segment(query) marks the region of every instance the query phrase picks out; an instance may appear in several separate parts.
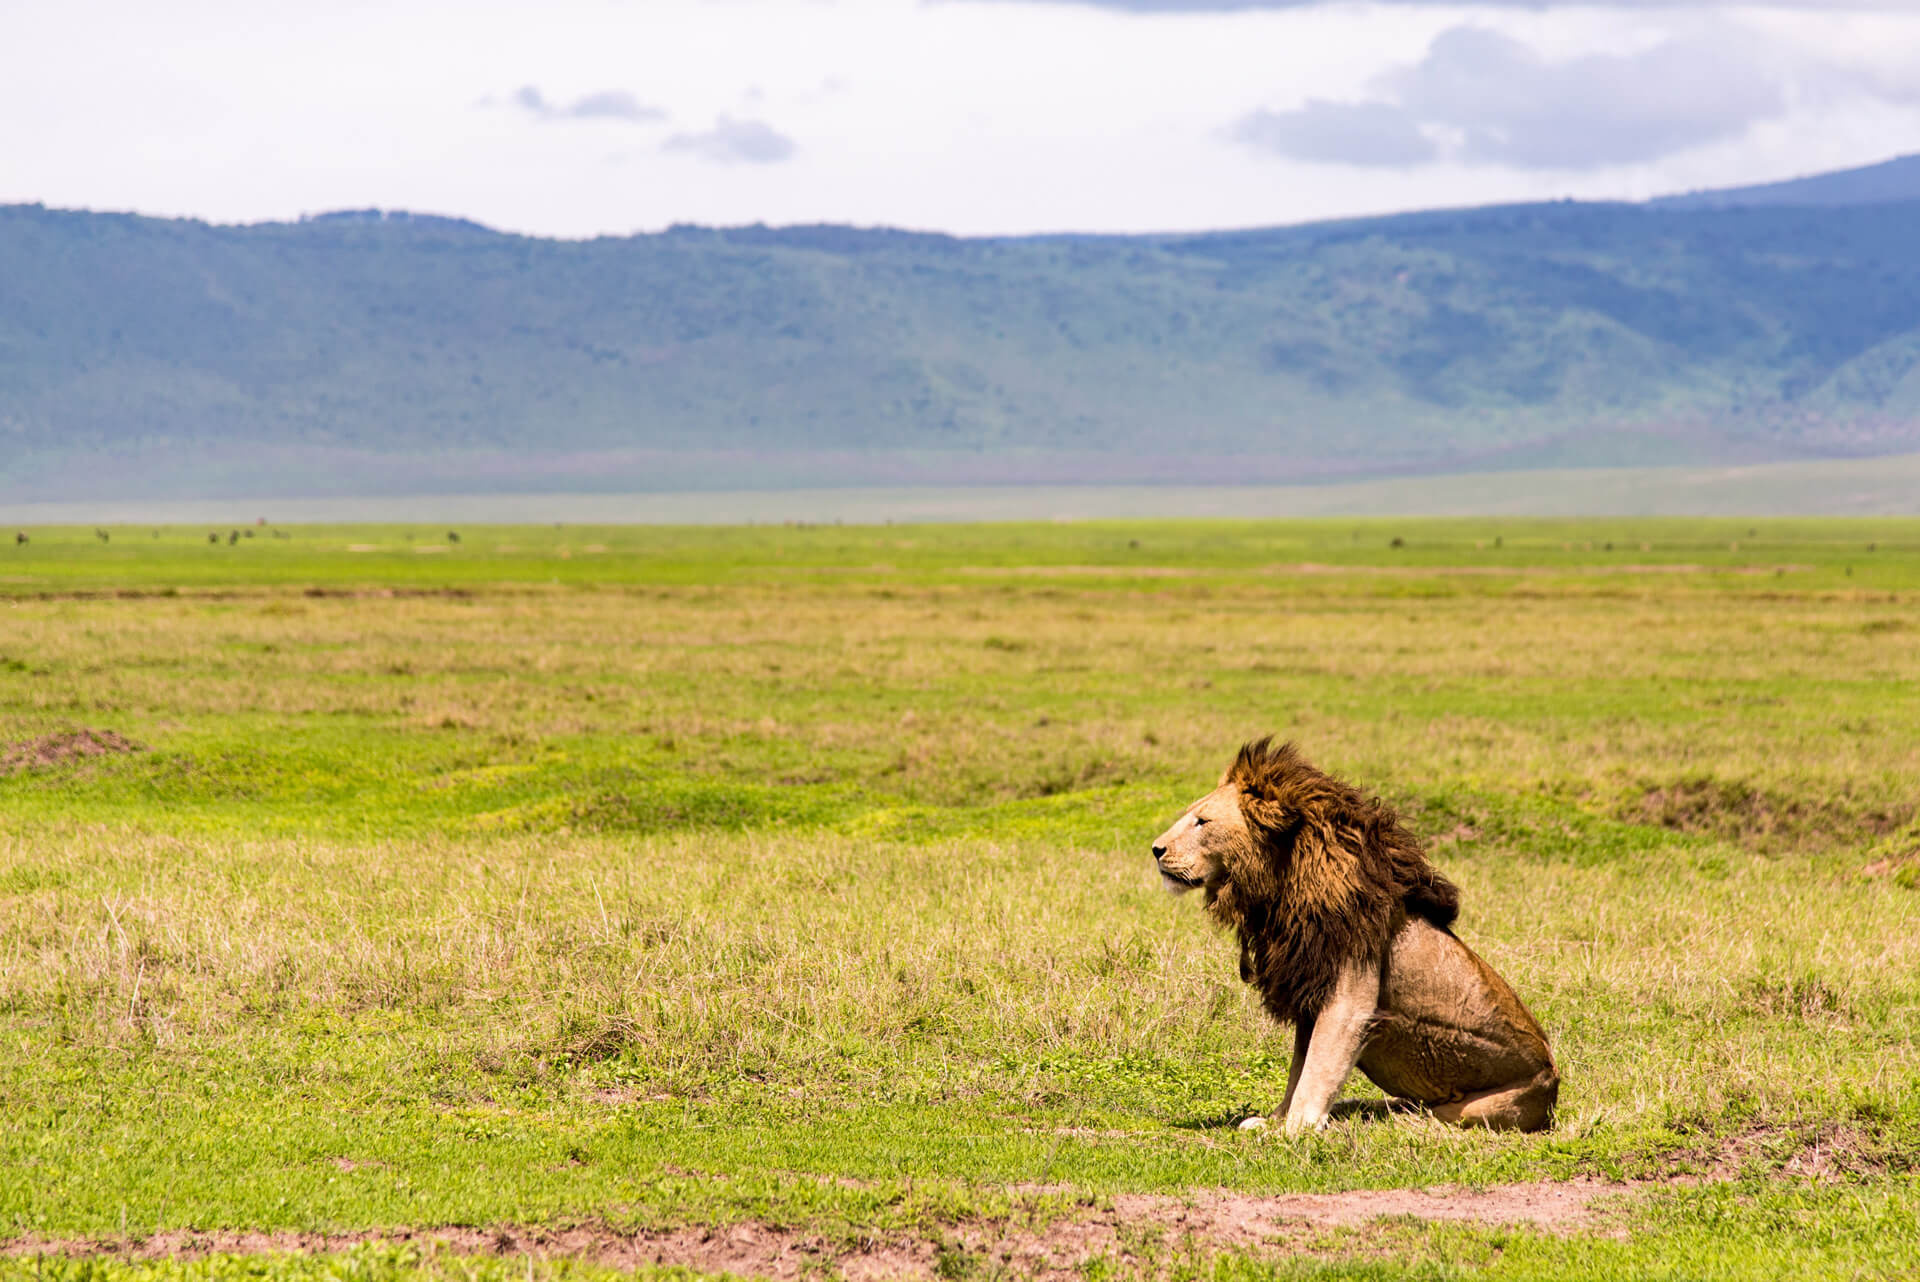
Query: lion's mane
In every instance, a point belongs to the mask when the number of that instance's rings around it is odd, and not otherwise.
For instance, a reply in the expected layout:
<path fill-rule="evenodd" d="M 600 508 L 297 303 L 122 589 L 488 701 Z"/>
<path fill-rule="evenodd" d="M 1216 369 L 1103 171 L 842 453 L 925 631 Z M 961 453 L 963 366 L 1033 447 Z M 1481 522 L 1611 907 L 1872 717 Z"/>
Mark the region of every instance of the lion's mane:
<path fill-rule="evenodd" d="M 1429 864 L 1417 839 L 1402 825 L 1390 806 L 1320 772 L 1291 745 L 1264 738 L 1242 746 L 1224 781 L 1236 785 L 1251 841 L 1227 859 L 1223 878 L 1207 890 L 1210 913 L 1239 935 L 1242 979 L 1258 988 L 1269 1012 L 1282 1021 L 1312 1020 L 1328 1000 L 1342 966 L 1354 960 L 1382 957 L 1393 934 L 1411 914 L 1447 929 L 1458 913 L 1458 888 Z"/>

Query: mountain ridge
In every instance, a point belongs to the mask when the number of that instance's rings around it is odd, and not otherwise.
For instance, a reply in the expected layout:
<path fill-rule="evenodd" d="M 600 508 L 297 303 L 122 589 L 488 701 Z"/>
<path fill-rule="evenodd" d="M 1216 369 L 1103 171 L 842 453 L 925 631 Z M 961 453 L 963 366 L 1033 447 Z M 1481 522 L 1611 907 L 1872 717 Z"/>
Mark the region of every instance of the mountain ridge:
<path fill-rule="evenodd" d="M 1656 204 L 1556 202 L 1408 213 L 1283 227 L 1139 236 L 962 238 L 940 233 L 836 226 L 696 228 L 578 242 L 518 236 L 452 217 L 363 210 L 242 227 L 11 205 L 0 215 L 0 498 L 555 488 L 684 489 L 800 485 L 1192 480 L 1270 483 L 1495 467 L 1741 462 L 1868 455 L 1920 448 L 1920 249 L 1909 234 L 1920 204 L 1669 208 Z"/>
<path fill-rule="evenodd" d="M 1673 194 L 1643 202 L 1651 207 L 1672 210 L 1709 210 L 1785 205 L 1823 207 L 1920 201 L 1920 154 L 1909 154 L 1873 164 L 1765 183 Z"/>

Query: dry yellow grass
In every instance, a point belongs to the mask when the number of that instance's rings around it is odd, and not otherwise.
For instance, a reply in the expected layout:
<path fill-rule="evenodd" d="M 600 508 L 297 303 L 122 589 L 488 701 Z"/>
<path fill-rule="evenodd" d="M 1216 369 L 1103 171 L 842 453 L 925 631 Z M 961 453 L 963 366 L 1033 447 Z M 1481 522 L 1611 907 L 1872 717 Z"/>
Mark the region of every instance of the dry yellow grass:
<path fill-rule="evenodd" d="M 1898 1206 L 1920 1133 L 1920 939 L 1917 935 L 1920 614 L 1899 584 L 1745 588 L 1691 574 L 1273 573 L 1185 564 L 1183 576 L 1043 575 L 913 567 L 957 534 L 927 531 L 884 572 L 858 540 L 810 574 L 792 558 L 694 583 L 635 570 L 614 535 L 591 561 L 626 579 L 560 586 L 462 580 L 458 594 L 384 596 L 352 579 L 113 599 L 19 598 L 0 612 L 0 744 L 94 727 L 140 746 L 0 776 L 0 1106 L 0 1160 L 31 1176 L 0 1199 L 17 1230 L 89 1232 L 158 1221 L 262 1227 L 625 1216 L 653 1224 L 754 1214 L 851 1224 L 923 1222 L 1005 1206 L 1009 1185 L 1155 1191 L 1204 1184 L 1271 1190 L 1644 1171 L 1710 1163 L 1731 1138 L 1762 1133 L 1760 1167 L 1778 1173 L 1815 1151 Z M 1362 1117 L 1297 1147 L 1240 1138 L 1230 1123 L 1277 1092 L 1286 1046 L 1236 980 L 1231 946 L 1154 886 L 1145 843 L 1248 735 L 1291 734 L 1323 765 L 1401 804 L 1465 894 L 1461 932 L 1512 981 L 1553 1036 L 1566 1081 L 1556 1133 L 1496 1139 Z"/>

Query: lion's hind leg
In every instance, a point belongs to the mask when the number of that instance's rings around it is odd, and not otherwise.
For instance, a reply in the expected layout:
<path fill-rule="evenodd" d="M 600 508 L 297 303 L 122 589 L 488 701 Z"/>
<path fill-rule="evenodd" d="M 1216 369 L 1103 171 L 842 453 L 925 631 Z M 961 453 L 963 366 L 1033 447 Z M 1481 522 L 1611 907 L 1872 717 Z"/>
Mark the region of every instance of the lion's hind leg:
<path fill-rule="evenodd" d="M 1524 1082 L 1488 1089 L 1432 1108 L 1433 1115 L 1441 1121 L 1464 1127 L 1483 1127 L 1493 1130 L 1541 1131 L 1551 1126 L 1557 1101 L 1559 1076 L 1555 1069 L 1547 1068 Z"/>

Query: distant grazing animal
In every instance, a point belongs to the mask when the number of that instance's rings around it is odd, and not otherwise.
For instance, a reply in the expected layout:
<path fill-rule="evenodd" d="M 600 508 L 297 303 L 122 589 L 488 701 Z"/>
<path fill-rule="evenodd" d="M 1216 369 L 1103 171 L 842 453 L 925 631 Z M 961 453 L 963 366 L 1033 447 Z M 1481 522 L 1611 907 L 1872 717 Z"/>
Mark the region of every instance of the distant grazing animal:
<path fill-rule="evenodd" d="M 216 544 L 220 541 L 220 536 L 217 531 L 210 531 L 208 535 L 208 542 L 211 544 Z"/>
<path fill-rule="evenodd" d="M 26 531 L 16 531 L 16 545 L 24 545 L 30 543 L 30 537 Z"/>
<path fill-rule="evenodd" d="M 1257 988 L 1269 1013 L 1296 1029 L 1281 1112 L 1288 1135 L 1325 1125 L 1333 1099 L 1356 1066 L 1387 1094 L 1425 1104 L 1438 1119 L 1461 1125 L 1535 1132 L 1551 1125 L 1560 1081 L 1543 1031 L 1503 979 L 1449 930 L 1458 910 L 1458 889 L 1428 863 L 1417 840 L 1387 806 L 1313 768 L 1292 746 L 1263 739 L 1244 745 L 1216 788 L 1190 806 L 1152 846 L 1157 866 L 1170 891 L 1204 889 L 1208 913 L 1239 936 L 1241 979 Z"/>
<path fill-rule="evenodd" d="M 461 542 L 461 537 L 457 531 L 449 531 L 447 535 L 448 542 L 451 544 L 457 544 Z"/>

